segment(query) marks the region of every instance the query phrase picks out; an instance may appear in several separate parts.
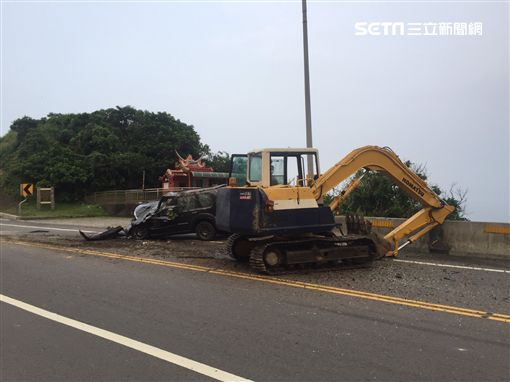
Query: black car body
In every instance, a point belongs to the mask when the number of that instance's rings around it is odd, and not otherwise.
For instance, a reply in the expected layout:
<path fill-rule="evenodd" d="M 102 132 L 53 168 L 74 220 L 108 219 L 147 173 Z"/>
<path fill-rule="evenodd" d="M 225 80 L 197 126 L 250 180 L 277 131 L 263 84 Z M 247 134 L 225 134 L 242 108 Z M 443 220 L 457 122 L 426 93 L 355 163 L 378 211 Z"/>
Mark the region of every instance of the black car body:
<path fill-rule="evenodd" d="M 142 204 L 136 207 L 134 211 L 134 217 L 131 222 L 131 224 L 126 231 L 129 236 L 139 239 L 154 238 L 160 238 L 172 235 L 179 234 L 191 233 L 195 232 L 201 240 L 213 240 L 217 232 L 215 222 L 216 197 L 218 189 L 224 186 L 218 186 L 216 187 L 176 192 L 170 192 L 162 197 L 159 201 L 155 201 Z"/>

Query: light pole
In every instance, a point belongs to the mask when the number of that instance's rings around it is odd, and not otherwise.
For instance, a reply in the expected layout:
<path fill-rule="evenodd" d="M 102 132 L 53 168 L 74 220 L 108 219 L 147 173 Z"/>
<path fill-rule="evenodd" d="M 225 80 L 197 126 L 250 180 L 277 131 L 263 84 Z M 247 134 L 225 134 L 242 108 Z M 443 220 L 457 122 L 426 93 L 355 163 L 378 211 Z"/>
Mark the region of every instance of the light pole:
<path fill-rule="evenodd" d="M 313 146 L 312 137 L 311 114 L 310 86 L 309 73 L 308 43 L 307 20 L 307 9 L 306 0 L 302 0 L 303 29 L 303 41 L 304 63 L 304 72 L 305 94 L 305 105 L 306 127 L 306 145 L 309 149 Z M 307 171 L 309 176 L 313 178 L 313 156 L 308 154 L 307 159 Z"/>

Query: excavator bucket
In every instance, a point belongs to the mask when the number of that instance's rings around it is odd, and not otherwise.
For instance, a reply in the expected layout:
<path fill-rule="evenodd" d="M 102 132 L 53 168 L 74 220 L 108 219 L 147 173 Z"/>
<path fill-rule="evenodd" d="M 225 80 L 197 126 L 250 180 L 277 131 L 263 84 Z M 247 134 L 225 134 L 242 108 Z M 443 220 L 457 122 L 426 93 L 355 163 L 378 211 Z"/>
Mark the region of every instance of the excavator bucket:
<path fill-rule="evenodd" d="M 377 258 L 379 259 L 385 257 L 388 252 L 391 251 L 391 243 L 384 238 L 380 235 L 372 231 L 372 224 L 369 220 L 365 220 L 363 216 L 347 214 L 346 217 L 347 235 L 361 235 L 369 237 L 372 242 L 377 253 Z"/>
<path fill-rule="evenodd" d="M 369 221 L 364 219 L 362 216 L 356 215 L 347 214 L 346 219 L 347 233 L 350 234 L 365 235 L 369 235 L 372 230 L 372 223 Z"/>

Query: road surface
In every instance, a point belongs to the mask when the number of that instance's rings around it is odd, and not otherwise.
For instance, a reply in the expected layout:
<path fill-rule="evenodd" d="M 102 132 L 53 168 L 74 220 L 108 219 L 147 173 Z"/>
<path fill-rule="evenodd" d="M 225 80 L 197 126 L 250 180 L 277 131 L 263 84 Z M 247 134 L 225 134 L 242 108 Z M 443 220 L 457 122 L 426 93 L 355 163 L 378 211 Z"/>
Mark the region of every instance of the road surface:
<path fill-rule="evenodd" d="M 445 274 L 444 267 L 402 263 L 388 263 L 369 271 L 345 271 L 314 275 L 293 275 L 276 280 L 269 277 L 261 278 L 238 266 L 216 267 L 224 261 L 213 256 L 204 259 L 164 258 L 149 254 L 138 255 L 132 246 L 85 248 L 70 239 L 71 231 L 60 231 L 60 242 L 52 236 L 29 241 L 25 229 L 20 227 L 17 235 L 2 235 L 0 263 L 1 380 L 234 380 L 336 381 L 341 380 L 509 380 L 510 370 L 510 321 L 508 301 L 508 273 L 460 268 L 471 265 L 455 263 L 460 267 L 448 269 L 446 274 L 457 279 L 444 293 L 419 294 L 411 276 L 417 268 L 429 278 Z M 391 281 L 373 276 L 376 271 L 384 274 L 389 269 L 402 275 Z M 197 246 L 196 252 L 215 252 L 212 242 L 209 247 Z M 363 284 L 356 284 L 361 275 L 368 277 Z M 194 241 L 183 240 L 185 246 L 194 247 Z M 492 263 L 492 270 L 508 270 Z"/>

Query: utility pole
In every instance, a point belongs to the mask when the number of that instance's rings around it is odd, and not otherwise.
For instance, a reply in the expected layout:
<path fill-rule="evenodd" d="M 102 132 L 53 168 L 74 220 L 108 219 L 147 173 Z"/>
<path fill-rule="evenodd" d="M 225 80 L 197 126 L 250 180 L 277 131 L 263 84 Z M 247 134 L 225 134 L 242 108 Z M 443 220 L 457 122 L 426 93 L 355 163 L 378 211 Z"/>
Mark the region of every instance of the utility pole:
<path fill-rule="evenodd" d="M 306 144 L 307 148 L 313 147 L 312 137 L 311 114 L 310 88 L 309 71 L 308 44 L 307 19 L 307 9 L 306 0 L 302 0 L 303 29 L 303 40 L 304 62 L 304 71 L 305 93 L 305 104 L 306 126 Z M 308 154 L 307 159 L 307 172 L 310 177 L 313 177 L 313 156 Z"/>

